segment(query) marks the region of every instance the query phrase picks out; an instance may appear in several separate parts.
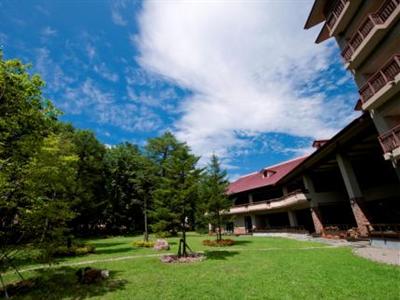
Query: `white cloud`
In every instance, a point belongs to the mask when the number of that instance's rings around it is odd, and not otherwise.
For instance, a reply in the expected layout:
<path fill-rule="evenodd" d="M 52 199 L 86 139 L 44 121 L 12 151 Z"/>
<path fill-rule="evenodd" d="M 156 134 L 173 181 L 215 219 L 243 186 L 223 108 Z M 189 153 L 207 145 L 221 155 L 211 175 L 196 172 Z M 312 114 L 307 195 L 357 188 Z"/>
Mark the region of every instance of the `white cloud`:
<path fill-rule="evenodd" d="M 118 81 L 119 77 L 118 74 L 115 73 L 109 70 L 104 62 L 94 66 L 94 71 L 100 75 L 102 77 L 110 81 L 114 82 Z"/>
<path fill-rule="evenodd" d="M 223 157 L 230 157 L 229 149 L 247 147 L 246 140 L 238 138 L 238 132 L 245 136 L 255 136 L 264 132 L 284 133 L 301 137 L 324 138 L 331 136 L 345 121 L 352 113 L 345 101 L 352 103 L 354 99 L 340 99 L 340 103 L 327 104 L 325 95 L 321 93 L 310 94 L 312 86 L 306 86 L 328 68 L 331 62 L 332 48 L 330 43 L 315 45 L 314 41 L 317 34 L 316 30 L 304 31 L 303 26 L 313 1 L 177 1 L 148 1 L 143 4 L 143 9 L 139 17 L 140 35 L 130 39 L 139 47 L 140 53 L 138 60 L 143 67 L 169 79 L 194 93 L 181 104 L 182 118 L 174 125 L 178 137 L 188 142 L 196 153 L 207 156 L 214 152 Z"/>

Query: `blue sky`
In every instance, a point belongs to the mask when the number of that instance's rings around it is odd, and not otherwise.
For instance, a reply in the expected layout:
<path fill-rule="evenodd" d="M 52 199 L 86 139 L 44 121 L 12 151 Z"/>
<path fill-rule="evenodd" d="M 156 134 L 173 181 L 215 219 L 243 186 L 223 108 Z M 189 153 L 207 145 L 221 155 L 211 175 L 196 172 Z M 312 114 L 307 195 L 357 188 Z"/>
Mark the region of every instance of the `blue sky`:
<path fill-rule="evenodd" d="M 56 0 L 50 1 L 6 1 L 0 2 L 0 44 L 6 58 L 19 58 L 32 64 L 32 72 L 40 73 L 47 83 L 44 93 L 64 112 L 62 120 L 72 122 L 77 128 L 92 129 L 103 143 L 112 145 L 125 141 L 143 145 L 147 138 L 159 135 L 166 130 L 171 130 L 182 140 L 187 141 L 195 153 L 202 156 L 203 164 L 213 152 L 219 155 L 232 178 L 309 152 L 312 140 L 331 136 L 357 115 L 353 110 L 357 95 L 351 76 L 343 68 L 337 48 L 333 41 L 318 45 L 313 43 L 319 28 L 304 32 L 303 26 L 311 5 L 311 1 L 172 1 L 77 1 Z"/>

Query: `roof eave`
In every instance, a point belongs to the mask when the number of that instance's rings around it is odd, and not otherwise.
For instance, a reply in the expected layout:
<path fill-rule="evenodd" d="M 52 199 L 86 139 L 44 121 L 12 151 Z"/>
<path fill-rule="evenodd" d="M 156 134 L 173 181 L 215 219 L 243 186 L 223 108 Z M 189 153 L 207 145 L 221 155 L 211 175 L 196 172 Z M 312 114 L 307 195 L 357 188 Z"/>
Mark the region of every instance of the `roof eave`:
<path fill-rule="evenodd" d="M 309 15 L 306 22 L 304 26 L 304 29 L 308 29 L 313 27 L 319 24 L 325 20 L 325 17 L 323 13 L 323 10 L 328 0 L 315 0 Z"/>

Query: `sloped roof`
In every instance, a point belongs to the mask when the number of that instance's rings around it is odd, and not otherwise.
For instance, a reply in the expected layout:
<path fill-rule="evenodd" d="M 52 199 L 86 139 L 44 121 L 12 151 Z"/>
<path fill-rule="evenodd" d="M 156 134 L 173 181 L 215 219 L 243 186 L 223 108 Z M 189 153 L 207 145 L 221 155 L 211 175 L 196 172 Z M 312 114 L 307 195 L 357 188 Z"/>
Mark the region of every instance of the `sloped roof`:
<path fill-rule="evenodd" d="M 230 184 L 228 188 L 228 194 L 234 194 L 258 188 L 267 186 L 274 185 L 282 178 L 301 163 L 301 162 L 307 158 L 307 156 L 303 156 L 289 161 L 283 162 L 279 164 L 267 167 L 260 171 L 249 174 L 241 177 L 235 181 Z M 273 175 L 268 177 L 264 176 L 264 171 L 267 170 L 275 172 Z"/>

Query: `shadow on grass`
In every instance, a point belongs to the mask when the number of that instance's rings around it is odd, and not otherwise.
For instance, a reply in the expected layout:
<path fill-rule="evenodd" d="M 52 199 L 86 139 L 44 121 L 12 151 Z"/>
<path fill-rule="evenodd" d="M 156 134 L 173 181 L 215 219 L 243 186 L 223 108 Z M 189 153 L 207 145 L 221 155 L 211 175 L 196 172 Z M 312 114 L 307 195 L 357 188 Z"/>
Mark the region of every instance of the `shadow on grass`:
<path fill-rule="evenodd" d="M 222 251 L 205 251 L 204 253 L 207 258 L 207 259 L 216 260 L 225 260 L 229 257 L 235 256 L 236 255 L 240 253 L 236 251 L 226 251 L 220 250 Z"/>
<path fill-rule="evenodd" d="M 117 242 L 103 243 L 91 242 L 89 243 L 87 243 L 96 247 L 96 249 L 99 248 L 104 248 L 113 247 L 125 244 L 127 243 Z"/>
<path fill-rule="evenodd" d="M 137 249 L 139 249 L 132 246 L 131 247 L 127 247 L 112 249 L 97 249 L 96 247 L 95 254 L 111 254 L 122 253 L 129 252 Z"/>
<path fill-rule="evenodd" d="M 247 244 L 252 243 L 252 241 L 242 240 L 235 240 L 234 246 L 235 245 L 243 245 Z"/>
<path fill-rule="evenodd" d="M 18 299 L 84 299 L 97 296 L 100 297 L 108 293 L 118 290 L 124 289 L 128 281 L 121 279 L 116 279 L 116 275 L 120 272 L 110 271 L 109 278 L 97 283 L 89 284 L 83 284 L 78 282 L 76 274 L 75 274 L 78 268 L 64 267 L 62 268 L 41 270 L 35 271 L 36 275 L 33 279 L 34 285 L 30 290 L 21 290 Z"/>

